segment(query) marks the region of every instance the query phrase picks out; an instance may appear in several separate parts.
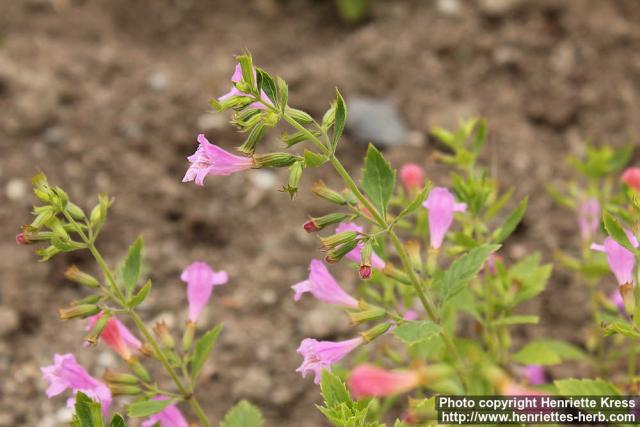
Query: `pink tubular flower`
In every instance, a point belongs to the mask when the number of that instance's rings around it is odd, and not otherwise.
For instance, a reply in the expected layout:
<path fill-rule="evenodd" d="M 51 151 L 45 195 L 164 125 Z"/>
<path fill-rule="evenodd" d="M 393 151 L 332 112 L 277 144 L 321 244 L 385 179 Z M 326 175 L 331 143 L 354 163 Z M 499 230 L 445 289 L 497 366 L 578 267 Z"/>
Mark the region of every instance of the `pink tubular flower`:
<path fill-rule="evenodd" d="M 620 291 L 620 289 L 615 289 L 611 294 L 609 298 L 611 302 L 618 310 L 621 314 L 626 315 L 626 311 L 624 303 L 624 299 Z"/>
<path fill-rule="evenodd" d="M 304 378 L 308 372 L 313 372 L 315 375 L 314 381 L 317 385 L 320 381 L 322 369 L 329 369 L 335 363 L 339 361 L 343 358 L 350 352 L 362 344 L 365 340 L 361 337 L 357 337 L 349 340 L 337 342 L 327 341 L 319 341 L 309 338 L 304 339 L 296 351 L 304 357 L 303 363 L 295 371 L 301 373 Z"/>
<path fill-rule="evenodd" d="M 203 186 L 206 175 L 223 176 L 231 175 L 233 173 L 249 169 L 253 167 L 254 163 L 252 159 L 248 157 L 238 156 L 232 154 L 209 142 L 204 134 L 199 134 L 197 138 L 199 145 L 195 153 L 187 158 L 191 164 L 181 182 L 187 182 L 194 181 L 198 185 Z"/>
<path fill-rule="evenodd" d="M 388 371 L 372 365 L 366 364 L 357 366 L 351 373 L 347 383 L 350 391 L 356 399 L 363 397 L 383 397 L 403 393 L 417 387 L 420 383 L 420 374 L 416 371 Z"/>
<path fill-rule="evenodd" d="M 112 401 L 112 396 L 110 390 L 105 384 L 94 378 L 79 364 L 73 354 L 63 354 L 65 355 L 54 354 L 54 364 L 40 368 L 44 378 L 49 384 L 46 393 L 48 398 L 58 395 L 69 388 L 74 394 L 79 391 L 85 394 L 93 400 L 102 404 L 103 413 L 106 413 Z M 67 406 L 72 407 L 76 398 L 72 398 L 67 401 Z"/>
<path fill-rule="evenodd" d="M 348 231 L 355 231 L 359 233 L 363 233 L 364 228 L 352 222 L 348 223 L 343 222 L 338 225 L 336 229 L 336 233 L 340 233 Z M 360 242 L 353 250 L 346 255 L 347 258 L 355 262 L 360 263 L 361 259 L 361 254 L 364 243 Z M 380 270 L 384 268 L 385 263 L 375 252 L 371 254 L 371 263 L 373 268 Z"/>
<path fill-rule="evenodd" d="M 291 287 L 295 291 L 294 300 L 298 301 L 305 292 L 309 292 L 317 299 L 324 302 L 351 307 L 358 307 L 358 301 L 344 291 L 337 282 L 328 270 L 322 261 L 315 259 L 310 262 L 309 269 L 309 276 L 307 280 L 297 283 Z"/>
<path fill-rule="evenodd" d="M 436 187 L 431 190 L 427 199 L 422 205 L 428 209 L 428 218 L 430 234 L 430 242 L 432 248 L 437 249 L 441 246 L 445 236 L 453 221 L 453 216 L 454 212 L 462 212 L 466 211 L 466 203 L 456 203 L 454 196 L 448 189 L 441 187 Z"/>
<path fill-rule="evenodd" d="M 111 317 L 100 335 L 100 339 L 102 340 L 125 360 L 130 360 L 133 352 L 138 351 L 142 348 L 142 344 L 133 334 L 128 328 L 115 317 Z M 94 316 L 91 316 L 88 320 L 87 330 L 91 329 L 102 315 L 102 312 Z"/>
<path fill-rule="evenodd" d="M 206 262 L 194 262 L 181 273 L 181 280 L 187 283 L 187 288 L 189 307 L 189 320 L 195 324 L 199 315 L 209 300 L 213 289 L 216 286 L 226 284 L 228 280 L 227 272 L 223 271 L 215 272 Z"/>
<path fill-rule="evenodd" d="M 636 167 L 628 168 L 624 171 L 622 177 L 622 181 L 628 186 L 636 190 L 636 191 L 640 191 L 640 168 Z"/>
<path fill-rule="evenodd" d="M 610 237 L 605 238 L 604 245 L 594 244 L 591 245 L 591 249 L 606 253 L 609 266 L 611 270 L 614 274 L 617 280 L 619 285 L 629 284 L 633 284 L 633 271 L 635 267 L 635 257 L 633 253 L 625 248 Z M 638 247 L 638 242 L 634 235 L 627 231 L 627 235 L 633 247 Z"/>
<path fill-rule="evenodd" d="M 179 409 L 176 404 L 171 404 L 158 413 L 154 414 L 142 423 L 140 427 L 153 427 L 159 424 L 159 427 L 189 427 L 188 423 Z M 162 396 L 156 396 L 153 400 L 166 400 L 169 398 Z"/>
<path fill-rule="evenodd" d="M 580 206 L 578 214 L 578 222 L 582 239 L 586 241 L 591 239 L 593 235 L 597 232 L 600 222 L 600 205 L 597 199 L 592 198 L 584 201 Z"/>
<path fill-rule="evenodd" d="M 400 170 L 400 178 L 407 192 L 411 193 L 410 192 L 421 189 L 424 185 L 424 173 L 421 167 L 414 163 L 406 163 Z"/>
<path fill-rule="evenodd" d="M 252 96 L 239 90 L 235 85 L 243 80 L 242 69 L 240 63 L 238 63 L 235 68 L 231 80 L 234 85 L 229 92 L 219 97 L 218 101 L 222 102 L 234 97 L 239 96 Z M 261 102 L 254 102 L 249 105 L 250 108 L 263 109 L 267 108 L 264 104 L 271 106 L 273 105 L 264 91 L 261 90 Z M 254 68 L 254 82 L 256 79 L 256 72 Z"/>
<path fill-rule="evenodd" d="M 546 383 L 547 379 L 545 371 L 543 366 L 539 365 L 529 365 L 525 367 L 524 375 L 529 385 L 540 385 Z"/>

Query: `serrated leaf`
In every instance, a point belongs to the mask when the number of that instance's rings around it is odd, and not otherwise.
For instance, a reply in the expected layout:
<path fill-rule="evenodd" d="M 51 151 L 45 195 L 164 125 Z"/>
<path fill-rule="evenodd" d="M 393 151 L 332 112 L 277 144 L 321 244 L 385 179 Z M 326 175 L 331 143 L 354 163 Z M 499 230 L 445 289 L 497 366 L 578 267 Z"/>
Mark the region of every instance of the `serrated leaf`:
<path fill-rule="evenodd" d="M 497 243 L 502 243 L 505 239 L 511 235 L 521 221 L 526 211 L 528 202 L 528 198 L 526 196 L 519 204 L 515 210 L 510 214 L 501 227 L 497 230 L 493 239 Z"/>
<path fill-rule="evenodd" d="M 394 329 L 394 335 L 407 344 L 410 345 L 416 344 L 428 340 L 441 332 L 441 327 L 433 322 L 425 320 L 426 321 L 407 321 Z"/>
<path fill-rule="evenodd" d="M 620 391 L 613 385 L 599 378 L 597 379 L 567 379 L 553 381 L 561 396 L 593 396 L 616 395 L 620 395 Z"/>
<path fill-rule="evenodd" d="M 435 281 L 434 286 L 440 290 L 443 302 L 445 302 L 459 293 L 467 284 L 469 280 L 476 276 L 487 260 L 490 254 L 499 249 L 501 245 L 491 244 L 485 244 L 472 249 L 470 251 L 456 259 L 443 274 Z"/>
<path fill-rule="evenodd" d="M 126 424 L 124 418 L 119 414 L 115 414 L 112 418 L 109 427 L 126 427 Z"/>
<path fill-rule="evenodd" d="M 248 402 L 244 400 L 234 406 L 225 416 L 224 420 L 220 423 L 220 427 L 258 427 L 262 426 L 263 422 L 262 416 L 259 410 Z"/>
<path fill-rule="evenodd" d="M 336 375 L 327 370 L 323 370 L 322 372 L 320 385 L 321 393 L 324 399 L 326 407 L 331 408 L 346 403 L 350 404 L 352 402 L 351 397 L 343 381 Z"/>
<path fill-rule="evenodd" d="M 120 268 L 120 277 L 127 295 L 130 295 L 134 289 L 140 276 L 142 258 L 143 240 L 140 235 L 129 248 L 128 253 Z"/>
<path fill-rule="evenodd" d="M 81 392 L 77 392 L 75 399 L 75 416 L 77 419 L 76 424 L 82 427 L 104 427 L 104 423 L 101 411 L 101 405 L 91 399 L 85 394 Z"/>
<path fill-rule="evenodd" d="M 493 321 L 492 324 L 494 326 L 502 326 L 522 324 L 537 324 L 539 321 L 539 316 L 533 315 L 512 315 L 514 316 L 509 316 Z"/>
<path fill-rule="evenodd" d="M 524 301 L 534 297 L 543 291 L 550 276 L 552 269 L 552 264 L 540 265 L 540 253 L 535 253 L 520 261 L 509 270 L 507 279 L 509 283 L 514 284 L 517 292 L 513 298 L 512 307 Z"/>
<path fill-rule="evenodd" d="M 342 96 L 339 91 L 336 91 L 336 98 L 335 111 L 333 132 L 332 141 L 332 146 L 334 151 L 342 135 L 346 123 L 347 115 L 347 110 Z"/>
<path fill-rule="evenodd" d="M 284 114 L 286 107 L 288 103 L 288 87 L 286 82 L 282 78 L 277 76 L 276 79 L 276 83 L 278 91 L 278 95 L 279 99 L 281 114 Z"/>
<path fill-rule="evenodd" d="M 152 415 L 160 412 L 173 403 L 175 403 L 173 399 L 155 399 L 151 400 L 139 401 L 126 405 L 128 417 L 144 417 Z"/>
<path fill-rule="evenodd" d="M 555 365 L 570 360 L 580 360 L 585 358 L 585 353 L 579 348 L 567 343 L 561 341 L 547 340 L 532 341 L 524 347 L 513 356 L 514 361 L 522 364 Z"/>
<path fill-rule="evenodd" d="M 216 326 L 203 335 L 201 338 L 196 341 L 192 359 L 191 362 L 191 376 L 194 381 L 196 380 L 209 355 L 209 354 L 215 343 L 222 329 L 223 325 L 221 324 Z"/>
<path fill-rule="evenodd" d="M 411 213 L 420 207 L 426 199 L 432 187 L 432 183 L 430 181 L 398 215 L 398 219 L 403 217 Z"/>
<path fill-rule="evenodd" d="M 149 294 L 152 287 L 152 282 L 148 279 L 144 286 L 132 297 L 129 302 L 129 307 L 134 308 L 143 302 Z"/>
<path fill-rule="evenodd" d="M 325 156 L 305 149 L 304 154 L 304 163 L 305 167 L 317 167 L 325 163 L 329 159 Z"/>
<path fill-rule="evenodd" d="M 271 101 L 273 105 L 277 105 L 278 100 L 277 98 L 276 85 L 274 81 L 270 75 L 261 68 L 256 67 L 256 71 L 258 90 L 264 91 L 267 96 Z"/>
<path fill-rule="evenodd" d="M 396 176 L 395 172 L 377 148 L 370 143 L 365 158 L 365 164 L 363 174 L 362 186 L 366 194 L 379 212 L 386 218 L 386 209 L 394 189 Z"/>
<path fill-rule="evenodd" d="M 631 244 L 627 235 L 624 229 L 616 218 L 615 218 L 608 212 L 603 213 L 603 221 L 605 229 L 612 239 L 630 251 L 634 252 L 635 250 Z"/>

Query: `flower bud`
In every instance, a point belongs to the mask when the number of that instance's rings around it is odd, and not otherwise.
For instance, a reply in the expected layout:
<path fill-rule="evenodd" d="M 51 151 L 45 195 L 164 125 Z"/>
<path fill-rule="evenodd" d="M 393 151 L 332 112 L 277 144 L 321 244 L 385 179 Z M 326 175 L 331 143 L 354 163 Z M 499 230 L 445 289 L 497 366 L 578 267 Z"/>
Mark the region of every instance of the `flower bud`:
<path fill-rule="evenodd" d="M 34 193 L 38 199 L 45 203 L 50 203 L 53 195 L 53 191 L 49 186 L 47 179 L 44 173 L 39 173 L 31 178 Z"/>
<path fill-rule="evenodd" d="M 98 280 L 94 277 L 90 275 L 79 270 L 75 265 L 70 265 L 65 272 L 65 277 L 72 281 L 91 288 L 97 288 L 100 286 Z"/>
<path fill-rule="evenodd" d="M 308 140 L 309 136 L 306 132 L 299 131 L 294 133 L 290 134 L 283 132 L 280 137 L 281 141 L 285 144 L 286 148 L 289 148 L 301 142 Z M 310 133 L 319 138 L 320 133 L 316 131 L 310 131 Z"/>
<path fill-rule="evenodd" d="M 188 352 L 191 348 L 193 341 L 195 333 L 196 328 L 196 324 L 189 320 L 186 324 L 185 329 L 183 334 L 182 345 L 182 349 L 184 353 Z"/>
<path fill-rule="evenodd" d="M 160 359 L 159 358 L 152 345 L 147 342 L 142 343 L 142 344 L 139 349 L 140 353 L 147 357 L 156 359 Z"/>
<path fill-rule="evenodd" d="M 397 268 L 391 263 L 387 262 L 382 270 L 384 275 L 404 284 L 409 285 L 412 283 L 408 275 L 403 271 Z"/>
<path fill-rule="evenodd" d="M 423 268 L 423 263 L 420 245 L 420 241 L 413 240 L 405 243 L 405 248 L 408 254 L 412 265 L 415 270 L 420 272 Z"/>
<path fill-rule="evenodd" d="M 86 217 L 84 211 L 77 205 L 71 202 L 68 202 L 66 206 L 66 210 L 73 218 L 77 220 L 81 220 L 85 218 Z"/>
<path fill-rule="evenodd" d="M 17 234 L 15 238 L 17 244 L 22 245 L 27 245 L 34 242 L 29 241 L 26 237 L 25 233 L 24 232 L 20 232 L 22 233 Z"/>
<path fill-rule="evenodd" d="M 321 237 L 320 240 L 325 250 L 331 249 L 343 244 L 348 243 L 355 241 L 358 236 L 358 232 L 354 231 L 347 231 L 339 233 L 326 237 Z"/>
<path fill-rule="evenodd" d="M 299 157 L 286 153 L 270 153 L 268 154 L 260 155 L 256 155 L 253 157 L 256 168 L 263 168 L 267 167 L 274 168 L 288 167 L 295 163 L 299 158 Z"/>
<path fill-rule="evenodd" d="M 63 320 L 67 320 L 77 318 L 81 318 L 83 319 L 97 314 L 102 310 L 97 305 L 89 304 L 81 304 L 58 310 L 59 317 Z"/>
<path fill-rule="evenodd" d="M 625 310 L 628 315 L 632 315 L 635 311 L 635 306 L 634 287 L 632 283 L 625 283 L 619 286 L 620 295 L 621 295 L 624 302 L 624 306 Z"/>
<path fill-rule="evenodd" d="M 135 385 L 117 384 L 107 384 L 113 396 L 135 396 L 139 395 L 142 391 L 139 387 Z"/>
<path fill-rule="evenodd" d="M 421 189 L 424 185 L 424 173 L 421 167 L 414 163 L 408 163 L 403 165 L 400 171 L 400 179 L 403 185 L 408 193 Z"/>
<path fill-rule="evenodd" d="M 288 193 L 292 199 L 293 199 L 298 190 L 299 183 L 301 178 L 303 169 L 303 165 L 301 161 L 297 161 L 289 167 L 289 173 L 288 184 L 282 190 Z"/>
<path fill-rule="evenodd" d="M 53 236 L 53 232 L 49 231 L 40 231 L 30 225 L 25 225 L 23 228 L 23 232 L 16 236 L 16 241 L 20 244 L 28 244 L 35 243 L 41 241 L 45 241 L 50 240 Z"/>
<path fill-rule="evenodd" d="M 72 302 L 71 302 L 70 306 L 74 306 L 86 304 L 97 304 L 103 297 L 100 295 L 90 295 L 86 297 Z"/>
<path fill-rule="evenodd" d="M 287 108 L 287 113 L 297 122 L 301 124 L 308 124 L 313 122 L 313 118 L 307 113 L 301 110 L 296 109 L 292 108 Z"/>
<path fill-rule="evenodd" d="M 640 192 L 640 168 L 636 167 L 632 167 L 626 169 L 622 176 L 622 181 L 628 186 Z"/>
<path fill-rule="evenodd" d="M 154 325 L 153 330 L 156 336 L 165 348 L 173 349 L 175 346 L 175 342 L 165 321 L 159 321 Z"/>
<path fill-rule="evenodd" d="M 371 278 L 372 271 L 372 267 L 369 265 L 360 265 L 359 272 L 359 277 L 363 280 L 367 280 Z"/>
<path fill-rule="evenodd" d="M 328 263 L 335 263 L 341 260 L 345 256 L 355 249 L 359 242 L 357 239 L 350 242 L 342 244 L 338 247 L 329 250 L 324 260 Z"/>
<path fill-rule="evenodd" d="M 100 316 L 91 329 L 90 333 L 85 337 L 85 341 L 90 345 L 95 345 L 107 325 L 107 323 L 111 317 L 111 313 L 106 312 L 101 316 Z"/>
<path fill-rule="evenodd" d="M 386 309 L 379 307 L 360 302 L 357 311 L 350 311 L 349 315 L 353 324 L 360 324 L 369 321 L 373 321 L 380 320 L 386 317 Z"/>
<path fill-rule="evenodd" d="M 342 205 L 348 204 L 345 197 L 338 192 L 327 187 L 323 181 L 318 181 L 311 186 L 311 190 L 315 195 L 328 201 L 335 204 Z"/>
<path fill-rule="evenodd" d="M 349 217 L 349 214 L 339 213 L 333 213 L 318 217 L 311 217 L 304 225 L 304 229 L 309 233 L 319 231 L 327 226 L 339 223 L 343 221 Z"/>
<path fill-rule="evenodd" d="M 322 127 L 325 129 L 329 129 L 335 122 L 335 117 L 336 103 L 332 101 L 331 107 L 327 110 L 323 116 L 322 123 Z"/>
<path fill-rule="evenodd" d="M 93 209 L 90 215 L 90 223 L 96 230 L 100 229 L 106 220 L 107 216 L 107 212 L 110 205 L 111 205 L 111 201 L 106 194 L 100 194 L 98 197 L 98 203 Z"/>
<path fill-rule="evenodd" d="M 148 372 L 136 357 L 131 357 L 126 361 L 132 370 L 136 375 L 140 379 L 145 382 L 150 382 L 151 378 Z"/>
<path fill-rule="evenodd" d="M 254 153 L 257 145 L 261 140 L 264 134 L 266 128 L 264 124 L 258 123 L 250 131 L 246 141 L 239 147 L 238 146 L 238 151 L 245 154 L 250 155 Z"/>
<path fill-rule="evenodd" d="M 252 128 L 262 120 L 262 115 L 258 109 L 252 108 L 247 109 L 236 113 L 231 123 L 243 129 L 248 129 Z"/>
<path fill-rule="evenodd" d="M 42 258 L 42 261 L 46 261 L 48 260 L 57 254 L 61 252 L 59 249 L 54 246 L 48 246 L 47 248 L 36 250 L 36 254 Z"/>
<path fill-rule="evenodd" d="M 368 330 L 361 333 L 361 335 L 365 341 L 370 342 L 387 332 L 387 330 L 391 327 L 391 323 L 386 322 L 385 323 L 379 324 Z"/>
<path fill-rule="evenodd" d="M 36 217 L 29 226 L 34 229 L 39 229 L 46 225 L 54 218 L 56 214 L 54 209 L 50 206 L 39 206 L 34 208 L 34 213 Z"/>
<path fill-rule="evenodd" d="M 140 382 L 139 378 L 133 375 L 125 373 L 117 373 L 107 369 L 104 374 L 103 379 L 110 385 L 114 384 L 131 385 L 135 385 Z"/>
<path fill-rule="evenodd" d="M 370 238 L 363 244 L 360 256 L 360 262 L 359 275 L 361 279 L 366 280 L 371 277 L 372 269 L 372 251 L 373 253 L 372 242 Z"/>

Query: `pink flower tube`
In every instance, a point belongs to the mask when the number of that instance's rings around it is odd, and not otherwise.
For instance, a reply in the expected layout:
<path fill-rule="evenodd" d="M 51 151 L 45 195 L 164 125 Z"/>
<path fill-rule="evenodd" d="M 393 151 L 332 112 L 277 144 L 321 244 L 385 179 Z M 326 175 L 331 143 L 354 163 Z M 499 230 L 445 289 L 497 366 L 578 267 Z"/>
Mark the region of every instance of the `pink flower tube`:
<path fill-rule="evenodd" d="M 179 409 L 176 404 L 171 404 L 158 413 L 154 414 L 142 423 L 140 427 L 153 427 L 157 425 L 160 427 L 189 427 L 188 423 Z M 166 400 L 169 398 L 162 396 L 156 396 L 153 400 Z"/>
<path fill-rule="evenodd" d="M 547 382 L 547 377 L 543 366 L 539 365 L 527 365 L 524 371 L 524 375 L 529 385 L 539 385 L 543 384 Z"/>
<path fill-rule="evenodd" d="M 206 262 L 194 262 L 181 273 L 181 280 L 187 283 L 187 291 L 189 306 L 189 320 L 194 323 L 196 322 L 198 317 L 208 302 L 212 293 L 214 287 L 227 283 L 228 279 L 227 273 L 224 271 L 215 272 Z"/>
<path fill-rule="evenodd" d="M 600 224 L 600 205 L 597 199 L 592 198 L 584 201 L 580 206 L 578 214 L 578 220 L 580 232 L 582 239 L 586 241 L 590 240 L 597 231 Z"/>
<path fill-rule="evenodd" d="M 319 341 L 309 338 L 304 339 L 296 351 L 304 357 L 303 363 L 295 371 L 301 373 L 304 378 L 308 372 L 313 372 L 315 376 L 314 381 L 317 385 L 320 381 L 322 369 L 330 369 L 333 364 L 339 361 L 343 358 L 350 352 L 362 344 L 364 340 L 361 336 L 353 339 L 338 342 L 326 341 Z"/>
<path fill-rule="evenodd" d="M 138 340 L 128 328 L 115 317 L 111 317 L 108 321 L 99 338 L 106 343 L 110 347 L 121 357 L 125 360 L 130 360 L 133 352 L 139 351 L 143 344 Z M 101 313 L 89 318 L 88 321 L 87 330 L 91 329 L 102 315 Z"/>
<path fill-rule="evenodd" d="M 318 300 L 325 302 L 354 308 L 358 306 L 358 301 L 343 290 L 328 270 L 322 261 L 315 259 L 310 262 L 309 269 L 309 275 L 308 279 L 292 286 L 292 289 L 295 291 L 294 300 L 298 302 L 304 293 L 309 292 Z"/>
<path fill-rule="evenodd" d="M 624 171 L 622 177 L 622 181 L 631 188 L 635 189 L 636 191 L 640 191 L 640 168 L 636 167 L 628 168 Z"/>
<path fill-rule="evenodd" d="M 462 212 L 466 211 L 466 204 L 456 202 L 453 194 L 448 189 L 441 187 L 436 187 L 431 190 L 427 199 L 422 205 L 428 209 L 428 217 L 431 247 L 437 250 L 441 246 L 445 236 L 452 224 L 454 212 Z"/>
<path fill-rule="evenodd" d="M 400 170 L 400 179 L 407 192 L 412 193 L 410 192 L 415 191 L 421 189 L 424 185 L 425 178 L 424 177 L 424 173 L 421 167 L 414 163 L 406 163 Z"/>
<path fill-rule="evenodd" d="M 74 395 L 79 391 L 85 394 L 93 400 L 102 404 L 102 412 L 106 414 L 112 402 L 112 396 L 108 387 L 103 383 L 91 376 L 77 361 L 73 354 L 63 354 L 65 355 L 54 354 L 54 364 L 40 368 L 44 378 L 49 384 L 46 393 L 48 398 L 58 395 L 68 389 L 72 391 Z M 76 398 L 72 398 L 67 401 L 67 406 L 72 407 Z"/>
<path fill-rule="evenodd" d="M 420 383 L 420 374 L 416 371 L 388 371 L 372 365 L 364 364 L 356 367 L 349 376 L 348 382 L 348 386 L 355 399 L 363 397 L 382 397 L 399 394 L 416 388 Z"/>
<path fill-rule="evenodd" d="M 610 237 L 606 237 L 603 245 L 595 244 L 591 244 L 591 249 L 606 253 L 609 266 L 611 270 L 614 274 L 617 280 L 619 285 L 630 284 L 634 284 L 633 273 L 635 266 L 635 257 L 633 253 L 618 243 Z M 633 247 L 638 247 L 638 242 L 634 235 L 627 231 L 627 235 Z"/>
<path fill-rule="evenodd" d="M 336 233 L 340 233 L 348 231 L 355 231 L 359 233 L 363 233 L 364 228 L 352 222 L 348 223 L 343 223 L 339 224 L 336 228 Z M 347 258 L 355 262 L 360 263 L 361 259 L 361 254 L 364 243 L 360 242 L 353 250 L 346 255 Z M 373 268 L 380 270 L 384 268 L 385 263 L 375 252 L 371 254 L 371 263 Z"/>
<path fill-rule="evenodd" d="M 205 177 L 209 175 L 220 176 L 226 176 L 234 173 L 252 168 L 254 164 L 253 160 L 249 157 L 237 156 L 232 154 L 209 142 L 204 134 L 199 134 L 197 138 L 199 145 L 195 153 L 187 158 L 191 164 L 181 182 L 187 182 L 194 181 L 198 186 L 203 186 Z"/>
<path fill-rule="evenodd" d="M 242 69 L 240 63 L 238 63 L 235 68 L 231 80 L 234 84 L 229 92 L 219 97 L 217 101 L 223 102 L 234 97 L 240 96 L 241 97 L 250 95 L 239 90 L 235 85 L 243 80 Z M 254 102 L 249 105 L 250 108 L 263 109 L 267 108 L 265 104 L 271 106 L 273 105 L 264 91 L 261 90 L 261 96 L 260 98 L 262 102 Z M 254 82 L 256 79 L 256 72 L 254 68 Z"/>

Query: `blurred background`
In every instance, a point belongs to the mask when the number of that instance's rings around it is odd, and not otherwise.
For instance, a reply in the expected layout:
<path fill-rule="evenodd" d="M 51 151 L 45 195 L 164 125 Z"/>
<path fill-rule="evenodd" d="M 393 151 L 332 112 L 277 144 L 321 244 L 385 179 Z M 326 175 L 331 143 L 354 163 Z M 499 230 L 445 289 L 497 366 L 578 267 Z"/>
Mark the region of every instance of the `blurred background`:
<path fill-rule="evenodd" d="M 200 131 L 227 149 L 239 145 L 243 137 L 227 124 L 228 115 L 208 113 L 208 99 L 228 92 L 235 54 L 251 49 L 255 63 L 289 82 L 291 104 L 320 116 L 339 87 L 345 95 L 352 119 L 339 154 L 357 172 L 367 139 L 374 139 L 396 167 L 409 160 L 422 164 L 433 181 L 445 186 L 447 169 L 433 161 L 432 154 L 440 148 L 427 133 L 432 126 L 455 127 L 459 119 L 476 115 L 487 117 L 491 134 L 485 161 L 504 186 L 516 185 L 516 200 L 529 193 L 531 206 L 521 226 L 502 252 L 513 259 L 536 249 L 551 261 L 554 248 L 575 248 L 577 227 L 570 213 L 554 205 L 541 184 L 560 182 L 568 174 L 564 156 L 583 152 L 583 141 L 637 144 L 640 129 L 640 3 L 635 0 L 520 1 L 516 0 L 374 0 L 361 6 L 357 0 L 137 0 L 0 0 L 0 378 L 0 426 L 59 426 L 68 416 L 64 397 L 47 401 L 38 367 L 50 363 L 53 352 L 73 352 L 96 375 L 121 364 L 104 346 L 82 350 L 83 325 L 79 322 L 60 323 L 55 310 L 84 294 L 84 290 L 65 281 L 63 271 L 70 262 L 90 271 L 96 270 L 86 254 L 66 254 L 42 265 L 28 248 L 15 246 L 14 236 L 30 218 L 30 177 L 41 169 L 80 205 L 92 207 L 98 192 L 108 192 L 116 201 L 99 245 L 113 265 L 138 233 L 144 234 L 147 248 L 145 258 L 155 289 L 142 309 L 145 320 L 163 319 L 178 329 L 185 320 L 186 294 L 178 275 L 192 260 L 203 260 L 230 273 L 230 284 L 216 289 L 203 323 L 225 322 L 225 329 L 204 374 L 200 395 L 213 421 L 241 397 L 251 400 L 264 411 L 270 427 L 313 427 L 327 425 L 312 405 L 320 400 L 317 387 L 294 372 L 300 361 L 295 351 L 301 338 L 343 339 L 351 333 L 345 317 L 309 299 L 294 305 L 290 285 L 305 278 L 308 261 L 318 255 L 316 239 L 301 229 L 307 214 L 325 214 L 330 207 L 302 192 L 296 204 L 276 190 L 286 179 L 284 172 L 254 171 L 225 178 L 209 177 L 204 188 L 180 182 Z M 587 325 L 586 295 L 568 274 L 556 268 L 548 290 L 526 309 L 540 312 L 542 323 L 521 330 L 521 340 L 544 335 L 582 343 Z M 317 177 L 336 183 L 329 170 L 304 175 L 306 189 Z M 352 271 L 333 269 L 348 290 L 356 279 Z M 573 365 L 558 374 L 580 375 L 580 366 Z M 267 144 L 278 147 L 276 132 Z"/>

